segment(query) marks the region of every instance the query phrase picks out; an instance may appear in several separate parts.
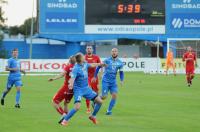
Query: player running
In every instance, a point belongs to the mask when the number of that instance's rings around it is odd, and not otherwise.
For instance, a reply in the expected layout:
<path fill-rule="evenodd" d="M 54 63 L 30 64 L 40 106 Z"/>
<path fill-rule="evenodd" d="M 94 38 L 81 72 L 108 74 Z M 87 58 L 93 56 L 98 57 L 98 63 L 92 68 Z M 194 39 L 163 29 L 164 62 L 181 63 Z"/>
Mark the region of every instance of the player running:
<path fill-rule="evenodd" d="M 69 81 L 69 89 L 73 89 L 74 93 L 74 102 L 75 100 L 74 108 L 65 116 L 61 119 L 61 125 L 66 126 L 67 126 L 69 121 L 80 108 L 81 104 L 81 100 L 83 96 L 84 98 L 95 101 L 95 105 L 94 110 L 92 114 L 89 118 L 94 124 L 97 124 L 96 115 L 98 112 L 101 106 L 102 102 L 101 98 L 97 95 L 97 93 L 92 90 L 88 85 L 88 68 L 92 67 L 101 66 L 105 66 L 104 64 L 96 63 L 92 63 L 90 64 L 85 62 L 84 55 L 80 53 L 79 53 L 75 56 L 76 58 L 77 65 L 76 63 L 72 71 L 71 78 Z"/>
<path fill-rule="evenodd" d="M 119 58 L 118 60 L 118 50 L 117 48 L 113 48 L 111 52 L 111 57 L 104 60 L 103 63 L 104 63 L 108 66 L 106 66 L 103 74 L 102 83 L 102 98 L 103 100 L 107 98 L 109 90 L 111 92 L 112 98 L 110 102 L 109 106 L 107 110 L 106 115 L 112 115 L 112 110 L 116 103 L 117 95 L 118 91 L 117 80 L 116 82 L 116 77 L 118 70 L 120 73 L 120 77 L 121 85 L 122 85 L 124 80 L 123 63 Z M 97 77 L 98 72 L 101 67 L 96 68 L 95 77 Z"/>
<path fill-rule="evenodd" d="M 193 81 L 194 77 L 195 72 L 194 74 L 195 68 L 196 65 L 197 67 L 197 62 L 196 55 L 193 51 L 192 53 L 192 48 L 190 47 L 188 47 L 187 50 L 186 54 L 185 52 L 183 56 L 183 61 L 186 62 L 186 77 L 188 86 L 189 88 L 192 84 L 192 79 Z"/>
<path fill-rule="evenodd" d="M 53 98 L 52 103 L 53 101 L 53 105 L 57 111 L 60 115 L 64 115 L 68 113 L 68 105 L 70 102 L 73 96 L 73 90 L 69 89 L 68 86 L 68 82 L 70 78 L 70 76 L 72 69 L 73 68 L 76 61 L 75 58 L 75 56 L 73 56 L 69 58 L 69 64 L 67 64 L 67 65 L 59 75 L 49 79 L 48 81 L 50 82 L 61 78 L 64 77 L 65 77 L 65 80 L 63 85 L 58 91 Z M 60 105 L 60 104 L 64 99 L 64 111 L 63 109 Z"/>
<path fill-rule="evenodd" d="M 20 102 L 21 90 L 22 84 L 21 75 L 21 71 L 24 75 L 25 74 L 25 70 L 22 70 L 20 66 L 20 61 L 18 59 L 18 48 L 17 50 L 16 48 L 12 50 L 12 58 L 8 59 L 8 65 L 6 67 L 6 71 L 9 71 L 9 77 L 8 75 L 7 85 L 5 90 L 2 95 L 1 100 L 1 105 L 4 105 L 4 101 L 6 96 L 10 91 L 14 84 L 15 86 L 17 91 L 16 94 L 16 103 L 15 108 L 20 108 Z"/>
<path fill-rule="evenodd" d="M 94 72 L 95 74 L 96 67 L 92 67 L 88 69 L 88 81 L 89 85 L 93 90 L 94 91 L 98 94 L 98 89 L 99 91 L 98 84 L 98 77 L 97 80 L 94 76 Z M 87 62 L 91 64 L 92 63 L 101 63 L 100 58 L 100 57 L 94 54 L 93 53 L 93 47 L 90 45 L 89 44 L 86 48 L 86 52 L 85 59 Z M 86 100 L 86 105 L 87 109 L 86 113 L 90 113 L 91 112 L 90 107 L 90 100 Z"/>
<path fill-rule="evenodd" d="M 169 49 L 168 53 L 167 51 L 166 60 L 166 75 L 168 75 L 168 71 L 170 67 L 171 68 L 173 69 L 174 76 L 176 76 L 176 71 L 175 67 L 176 69 L 174 61 L 174 57 L 173 53 L 171 49 Z"/>

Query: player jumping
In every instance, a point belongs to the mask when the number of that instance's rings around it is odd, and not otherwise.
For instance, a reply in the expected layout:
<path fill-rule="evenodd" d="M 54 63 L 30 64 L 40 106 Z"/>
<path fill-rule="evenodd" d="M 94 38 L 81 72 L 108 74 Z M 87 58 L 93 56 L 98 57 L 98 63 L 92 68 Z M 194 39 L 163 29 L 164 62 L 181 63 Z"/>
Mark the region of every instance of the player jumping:
<path fill-rule="evenodd" d="M 73 68 L 76 61 L 74 56 L 73 56 L 69 58 L 69 64 L 67 64 L 67 65 L 59 75 L 49 79 L 48 81 L 50 82 L 61 78 L 64 77 L 65 77 L 65 80 L 63 85 L 58 91 L 53 98 L 52 103 L 53 101 L 53 105 L 59 114 L 64 115 L 68 113 L 68 105 L 70 102 L 73 96 L 73 90 L 70 90 L 68 87 L 68 82 L 70 78 L 70 76 L 72 69 Z M 63 109 L 59 104 L 63 101 L 64 99 L 64 111 Z"/>
<path fill-rule="evenodd" d="M 173 53 L 171 49 L 169 49 L 168 53 L 167 51 L 166 60 L 166 75 L 168 75 L 168 71 L 170 67 L 171 68 L 172 66 L 173 70 L 174 76 L 176 76 L 176 71 L 175 67 L 176 69 L 174 61 L 174 57 Z"/>
<path fill-rule="evenodd" d="M 88 69 L 88 82 L 90 87 L 98 94 L 98 89 L 99 91 L 98 84 L 98 77 L 97 80 L 94 76 L 94 72 L 95 74 L 96 67 L 92 67 Z M 86 52 L 85 59 L 88 63 L 101 63 L 100 58 L 100 57 L 94 54 L 93 53 L 93 47 L 90 45 L 89 44 L 86 48 Z M 85 112 L 89 113 L 91 112 L 90 107 L 90 100 L 86 100 L 87 111 Z"/>
<path fill-rule="evenodd" d="M 192 84 L 192 79 L 193 81 L 194 77 L 195 72 L 194 74 L 195 68 L 196 65 L 197 67 L 197 63 L 196 54 L 193 52 L 191 47 L 188 47 L 187 50 L 186 54 L 185 52 L 183 56 L 183 61 L 186 62 L 186 77 L 188 86 L 189 88 Z"/>
<path fill-rule="evenodd" d="M 92 114 L 89 118 L 94 124 L 97 124 L 96 115 L 98 112 L 100 108 L 102 103 L 102 99 L 97 95 L 97 93 L 92 90 L 88 85 L 88 68 L 92 67 L 101 66 L 105 66 L 104 64 L 96 63 L 92 63 L 90 64 L 85 62 L 84 55 L 80 53 L 79 52 L 76 56 L 76 60 L 77 64 L 74 67 L 72 71 L 71 78 L 69 81 L 69 89 L 73 89 L 74 93 L 74 98 L 75 102 L 74 107 L 70 112 L 61 119 L 61 125 L 66 126 L 68 125 L 68 122 L 80 108 L 81 104 L 81 100 L 83 96 L 84 98 L 95 101 L 95 105 L 94 110 Z"/>
<path fill-rule="evenodd" d="M 24 75 L 25 74 L 25 70 L 22 70 L 20 66 L 20 61 L 18 59 L 18 48 L 17 50 L 16 48 L 12 50 L 12 58 L 8 59 L 8 65 L 6 67 L 6 71 L 9 71 L 10 72 L 8 77 L 7 84 L 6 88 L 2 95 L 1 100 L 1 105 L 4 105 L 4 100 L 6 96 L 10 91 L 14 84 L 15 86 L 17 91 L 16 94 L 16 103 L 15 108 L 20 108 L 20 100 L 22 83 L 21 78 L 21 71 Z"/>
<path fill-rule="evenodd" d="M 119 58 L 118 60 L 118 50 L 117 48 L 113 48 L 111 52 L 111 57 L 104 60 L 103 63 L 104 63 L 108 66 L 106 66 L 103 74 L 102 83 L 102 97 L 103 101 L 108 95 L 109 90 L 111 92 L 112 98 L 110 102 L 109 106 L 107 110 L 106 115 L 112 115 L 112 110 L 116 103 L 117 96 L 118 90 L 117 82 L 116 80 L 116 76 L 118 71 L 120 72 L 120 76 L 121 84 L 122 85 L 124 80 L 123 63 Z M 98 72 L 101 67 L 96 68 L 95 77 L 97 77 Z"/>

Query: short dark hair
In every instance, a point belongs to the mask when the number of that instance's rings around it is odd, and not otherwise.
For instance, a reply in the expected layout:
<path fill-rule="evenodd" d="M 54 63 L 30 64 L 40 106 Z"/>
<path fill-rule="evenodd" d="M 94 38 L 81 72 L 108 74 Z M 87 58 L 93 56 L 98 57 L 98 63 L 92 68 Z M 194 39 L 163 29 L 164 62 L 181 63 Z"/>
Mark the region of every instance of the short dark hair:
<path fill-rule="evenodd" d="M 17 51 L 19 50 L 16 48 L 15 47 L 12 51 L 12 52 Z"/>
<path fill-rule="evenodd" d="M 76 61 L 77 63 L 81 63 L 81 57 L 84 55 L 82 53 L 78 53 L 75 55 Z"/>

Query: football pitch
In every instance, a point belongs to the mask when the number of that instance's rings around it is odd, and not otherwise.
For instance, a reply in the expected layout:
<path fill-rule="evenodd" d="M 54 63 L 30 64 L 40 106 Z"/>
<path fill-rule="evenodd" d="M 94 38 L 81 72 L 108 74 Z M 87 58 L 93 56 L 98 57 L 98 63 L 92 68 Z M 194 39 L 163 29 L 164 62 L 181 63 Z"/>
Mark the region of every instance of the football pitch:
<path fill-rule="evenodd" d="M 93 125 L 88 119 L 88 115 L 86 114 L 85 101 L 83 98 L 81 110 L 70 120 L 68 128 L 61 126 L 57 123 L 60 117 L 51 105 L 51 100 L 54 94 L 63 83 L 63 79 L 49 83 L 47 80 L 50 76 L 24 76 L 23 81 L 24 85 L 22 89 L 21 109 L 14 109 L 15 101 L 15 94 L 16 90 L 14 88 L 8 95 L 5 100 L 5 106 L 0 106 L 0 132 L 199 132 L 200 130 L 200 80 L 199 82 L 200 75 L 197 75 L 193 82 L 193 86 L 189 88 L 186 85 L 184 75 L 179 75 L 175 77 L 171 75 L 170 76 L 158 75 L 145 75 L 142 73 L 125 73 L 125 81 L 123 87 L 119 87 L 119 95 L 117 104 L 113 111 L 113 116 L 106 116 L 105 114 L 109 101 L 109 97 L 104 103 L 97 117 L 99 122 L 99 125 Z M 7 77 L 5 76 L 0 76 L 0 93 L 5 88 Z M 73 105 L 73 100 L 70 107 L 71 109 Z"/>

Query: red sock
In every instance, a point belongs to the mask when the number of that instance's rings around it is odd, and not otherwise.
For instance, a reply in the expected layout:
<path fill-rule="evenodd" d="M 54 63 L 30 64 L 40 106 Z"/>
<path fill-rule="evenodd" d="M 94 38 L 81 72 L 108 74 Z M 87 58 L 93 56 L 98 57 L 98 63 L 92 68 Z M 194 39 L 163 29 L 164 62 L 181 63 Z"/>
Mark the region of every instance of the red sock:
<path fill-rule="evenodd" d="M 191 79 L 188 75 L 187 78 L 187 83 L 190 83 Z"/>
<path fill-rule="evenodd" d="M 191 80 L 194 79 L 194 75 L 192 75 L 191 78 Z"/>
<path fill-rule="evenodd" d="M 60 107 L 56 109 L 59 114 L 63 115 L 65 113 L 63 109 L 61 108 L 63 107 Z"/>
<path fill-rule="evenodd" d="M 86 103 L 87 109 L 90 109 L 90 100 L 86 100 Z"/>

